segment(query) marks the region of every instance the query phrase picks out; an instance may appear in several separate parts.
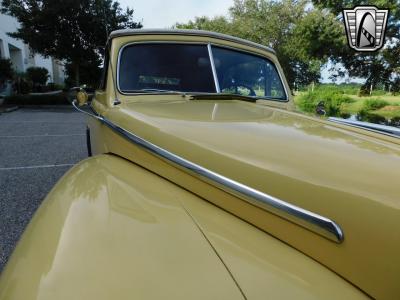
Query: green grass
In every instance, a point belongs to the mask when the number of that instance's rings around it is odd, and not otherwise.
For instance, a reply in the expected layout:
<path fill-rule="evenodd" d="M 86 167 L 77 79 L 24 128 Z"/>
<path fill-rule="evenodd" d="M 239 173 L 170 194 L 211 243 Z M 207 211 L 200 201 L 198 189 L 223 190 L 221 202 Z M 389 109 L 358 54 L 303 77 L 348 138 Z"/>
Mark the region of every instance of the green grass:
<path fill-rule="evenodd" d="M 377 99 L 373 98 L 371 99 L 367 99 L 364 101 L 363 102 L 363 109 L 367 110 L 368 111 L 378 110 L 387 106 L 391 104 L 387 101 L 381 99 Z"/>
<path fill-rule="evenodd" d="M 301 111 L 313 113 L 315 112 L 317 107 L 323 102 L 327 115 L 332 116 L 340 116 L 341 112 L 341 106 L 356 101 L 344 94 L 342 90 L 337 89 L 331 86 L 318 86 L 312 92 L 311 90 L 301 93 L 297 99 L 297 104 Z"/>
<path fill-rule="evenodd" d="M 357 114 L 362 109 L 363 105 L 363 101 L 357 101 L 350 103 L 346 103 L 341 106 L 341 111 L 346 114 Z"/>
<path fill-rule="evenodd" d="M 364 97 L 360 97 L 356 95 L 348 95 L 348 96 L 357 101 L 359 100 L 372 99 L 370 98 L 378 99 L 390 102 L 399 103 L 400 103 L 400 95 L 394 96 L 390 94 L 386 94 L 378 96 Z"/>
<path fill-rule="evenodd" d="M 339 114 L 356 114 L 368 112 L 368 113 L 383 117 L 387 119 L 400 118 L 400 95 L 396 96 L 376 92 L 375 95 L 368 97 L 360 97 L 356 95 L 352 94 L 341 94 L 353 100 L 351 101 L 345 101 L 340 104 L 339 110 Z M 303 111 L 310 111 L 304 108 L 304 102 L 313 103 L 314 101 L 314 97 L 310 97 L 310 92 L 302 92 L 295 96 L 295 102 L 298 108 Z M 325 95 L 319 93 L 317 97 L 321 98 Z M 342 93 L 344 90 L 338 89 L 337 93 Z M 334 89 L 334 86 L 329 88 Z"/>

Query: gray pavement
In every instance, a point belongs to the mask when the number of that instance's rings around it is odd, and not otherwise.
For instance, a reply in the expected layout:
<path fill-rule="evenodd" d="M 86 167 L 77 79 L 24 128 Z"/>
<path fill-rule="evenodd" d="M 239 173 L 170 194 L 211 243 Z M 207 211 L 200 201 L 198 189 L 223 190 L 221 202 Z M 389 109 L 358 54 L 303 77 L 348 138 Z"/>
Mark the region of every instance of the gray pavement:
<path fill-rule="evenodd" d="M 10 113 L 0 114 L 0 273 L 27 224 L 38 207 L 51 188 L 66 171 L 79 161 L 87 157 L 85 130 L 85 116 L 69 107 L 57 107 L 53 108 L 23 108 Z"/>

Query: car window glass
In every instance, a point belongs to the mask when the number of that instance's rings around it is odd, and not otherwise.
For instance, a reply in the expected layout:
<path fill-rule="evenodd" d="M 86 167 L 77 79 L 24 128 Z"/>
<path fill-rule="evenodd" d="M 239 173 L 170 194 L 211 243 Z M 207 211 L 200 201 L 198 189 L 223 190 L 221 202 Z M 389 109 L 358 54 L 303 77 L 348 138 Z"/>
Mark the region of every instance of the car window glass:
<path fill-rule="evenodd" d="M 286 95 L 280 77 L 273 63 L 267 59 L 257 56 L 234 50 L 214 46 L 212 49 L 213 56 L 220 88 L 222 93 L 232 93 L 247 96 L 251 96 L 266 97 L 281 100 L 286 100 Z"/>
<path fill-rule="evenodd" d="M 157 43 L 153 44 L 135 44 L 127 46 L 123 49 L 120 57 L 119 68 L 119 87 L 122 92 L 132 92 L 147 89 L 153 89 L 189 92 L 216 92 L 208 51 L 206 45 L 174 44 Z"/>

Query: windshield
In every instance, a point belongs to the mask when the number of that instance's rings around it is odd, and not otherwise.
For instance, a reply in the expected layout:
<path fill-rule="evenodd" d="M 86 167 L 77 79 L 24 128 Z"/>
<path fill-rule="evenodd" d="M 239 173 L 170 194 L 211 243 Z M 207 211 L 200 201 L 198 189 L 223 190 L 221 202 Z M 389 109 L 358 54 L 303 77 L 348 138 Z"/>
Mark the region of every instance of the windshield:
<path fill-rule="evenodd" d="M 126 93 L 151 92 L 165 92 L 172 91 L 177 92 L 210 93 L 226 93 L 254 97 L 265 97 L 280 100 L 285 100 L 286 96 L 281 80 L 273 63 L 269 60 L 263 57 L 225 48 L 213 46 L 209 50 L 207 45 L 183 44 L 153 43 L 149 44 L 134 44 L 124 47 L 119 58 L 118 81 L 118 86 L 121 92 Z M 216 69 L 213 73 L 212 61 Z"/>
<path fill-rule="evenodd" d="M 187 92 L 216 92 L 208 51 L 205 45 L 161 44 L 138 44 L 125 47 L 121 54 L 119 68 L 119 86 L 122 92 L 132 92 L 149 89 L 168 90 Z"/>
<path fill-rule="evenodd" d="M 217 47 L 213 47 L 213 55 L 217 73 L 220 90 L 223 93 L 231 93 L 246 96 L 268 97 L 269 98 L 284 99 L 286 98 L 281 80 L 273 64 L 267 59 L 257 56 L 229 49 Z"/>

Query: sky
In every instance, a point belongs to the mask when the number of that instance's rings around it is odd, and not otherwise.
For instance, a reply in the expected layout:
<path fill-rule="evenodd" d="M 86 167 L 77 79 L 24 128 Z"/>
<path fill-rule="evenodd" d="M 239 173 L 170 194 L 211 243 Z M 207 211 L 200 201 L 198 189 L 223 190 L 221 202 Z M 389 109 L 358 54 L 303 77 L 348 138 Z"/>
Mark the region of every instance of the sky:
<path fill-rule="evenodd" d="M 229 7 L 233 6 L 233 0 L 136 0 L 118 0 L 122 7 L 134 8 L 134 17 L 135 21 L 139 21 L 143 24 L 144 28 L 169 28 L 178 23 L 185 23 L 197 17 L 204 16 L 212 17 L 222 15 L 227 15 Z M 321 74 L 321 81 L 325 83 L 331 82 L 329 75 L 328 66 L 323 67 Z M 351 78 L 353 79 L 351 80 L 359 83 L 363 81 L 363 80 Z M 345 78 L 340 78 L 337 83 L 345 82 Z"/>
<path fill-rule="evenodd" d="M 135 1 L 129 0 L 118 0 L 122 7 L 129 7 L 134 9 L 134 17 L 136 21 L 139 21 L 143 24 L 144 28 L 171 28 L 176 22 L 185 23 L 193 19 L 197 16 L 207 16 L 212 17 L 218 15 L 226 15 L 228 11 L 229 7 L 233 5 L 233 0 L 139 0 Z"/>

